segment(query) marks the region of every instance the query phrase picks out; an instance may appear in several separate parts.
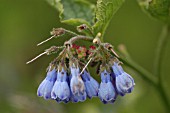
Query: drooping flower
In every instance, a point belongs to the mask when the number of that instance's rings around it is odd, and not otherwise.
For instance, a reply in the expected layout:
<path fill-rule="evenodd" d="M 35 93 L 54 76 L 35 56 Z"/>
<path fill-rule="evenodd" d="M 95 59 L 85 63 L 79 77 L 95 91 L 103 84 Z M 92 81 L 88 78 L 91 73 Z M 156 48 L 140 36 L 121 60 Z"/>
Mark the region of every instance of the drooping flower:
<path fill-rule="evenodd" d="M 51 71 L 50 69 L 47 73 L 47 76 L 46 77 L 41 83 L 38 88 L 37 93 L 38 96 L 43 97 L 45 98 L 43 99 L 51 99 L 51 93 L 52 89 L 57 77 L 56 69 L 55 68 Z"/>
<path fill-rule="evenodd" d="M 83 74 L 81 75 L 85 85 L 86 89 L 87 96 L 91 99 L 92 97 L 97 96 L 98 96 L 99 84 L 95 79 L 91 77 L 89 73 L 85 70 Z"/>
<path fill-rule="evenodd" d="M 73 67 L 69 68 L 71 69 L 71 75 L 70 84 L 71 94 L 71 98 L 72 102 L 77 102 L 81 101 L 82 102 L 86 100 L 86 94 L 87 96 L 85 86 L 83 81 L 80 75 L 79 74 L 79 68 Z"/>
<path fill-rule="evenodd" d="M 101 81 L 98 94 L 99 97 L 103 103 L 113 103 L 115 101 L 116 97 L 116 92 L 114 87 L 111 81 L 111 78 L 110 73 L 108 73 L 105 69 L 102 73 L 101 71 Z"/>
<path fill-rule="evenodd" d="M 65 102 L 69 101 L 70 95 L 70 90 L 69 86 L 67 82 L 67 73 L 64 69 L 63 67 L 61 71 L 59 69 L 57 75 L 57 79 L 54 85 L 51 93 L 51 97 L 52 99 L 56 99 L 57 102 L 61 102 L 61 101 Z"/>
<path fill-rule="evenodd" d="M 125 72 L 121 66 L 122 65 L 120 65 L 117 63 L 115 61 L 112 67 L 114 73 L 116 77 L 115 80 L 116 87 L 118 94 L 121 94 L 119 95 L 123 96 L 127 93 L 131 93 L 134 88 L 135 82 L 134 84 L 134 79 L 127 73 Z"/>

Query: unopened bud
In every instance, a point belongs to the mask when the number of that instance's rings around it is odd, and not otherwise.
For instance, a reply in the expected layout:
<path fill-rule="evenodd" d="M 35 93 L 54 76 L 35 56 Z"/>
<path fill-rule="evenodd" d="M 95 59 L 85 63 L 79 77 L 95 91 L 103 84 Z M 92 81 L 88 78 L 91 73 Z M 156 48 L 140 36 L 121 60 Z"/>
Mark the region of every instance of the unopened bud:
<path fill-rule="evenodd" d="M 101 42 L 99 38 L 97 36 L 95 39 L 94 37 L 93 43 L 96 44 L 100 44 Z"/>
<path fill-rule="evenodd" d="M 77 26 L 77 28 L 78 32 L 82 32 L 82 31 L 87 29 L 87 25 L 85 24 L 81 24 L 83 25 Z"/>
<path fill-rule="evenodd" d="M 53 30 L 49 33 L 52 35 L 59 36 L 63 34 L 65 34 L 65 29 L 61 28 L 53 28 Z"/>

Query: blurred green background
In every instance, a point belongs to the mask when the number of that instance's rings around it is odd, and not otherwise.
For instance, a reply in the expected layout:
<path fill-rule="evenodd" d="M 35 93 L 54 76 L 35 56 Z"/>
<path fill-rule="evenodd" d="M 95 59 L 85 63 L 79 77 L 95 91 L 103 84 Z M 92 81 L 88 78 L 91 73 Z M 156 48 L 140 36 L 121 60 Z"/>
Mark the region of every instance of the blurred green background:
<path fill-rule="evenodd" d="M 29 60 L 47 48 L 53 45 L 60 45 L 65 41 L 62 39 L 55 39 L 38 47 L 35 45 L 50 36 L 49 34 L 53 27 L 64 27 L 68 29 L 75 29 L 73 27 L 61 24 L 58 17 L 58 12 L 43 0 L 0 0 L 0 113 L 152 113 L 150 112 L 159 113 L 165 113 L 164 107 L 160 98 L 156 91 L 144 81 L 140 77 L 138 74 L 127 68 L 126 69 L 135 79 L 136 84 L 134 92 L 123 97 L 118 97 L 117 101 L 113 104 L 104 105 L 97 98 L 89 99 L 86 102 L 74 104 L 71 103 L 67 104 L 59 104 L 51 100 L 46 101 L 42 98 L 37 97 L 36 92 L 38 86 L 44 78 L 46 74 L 45 70 L 49 63 L 57 55 L 45 56 L 28 65 L 24 64 Z M 105 41 L 111 43 L 116 47 L 120 44 L 125 44 L 132 58 L 149 71 L 153 72 L 153 61 L 155 57 L 155 49 L 157 42 L 163 23 L 151 19 L 143 13 L 138 5 L 136 0 L 127 0 L 113 18 L 105 36 Z M 164 58 L 162 75 L 167 95 L 170 95 L 170 75 L 169 77 L 170 71 L 169 67 L 170 63 L 170 41 L 168 44 Z M 95 4 L 95 0 L 91 1 Z"/>

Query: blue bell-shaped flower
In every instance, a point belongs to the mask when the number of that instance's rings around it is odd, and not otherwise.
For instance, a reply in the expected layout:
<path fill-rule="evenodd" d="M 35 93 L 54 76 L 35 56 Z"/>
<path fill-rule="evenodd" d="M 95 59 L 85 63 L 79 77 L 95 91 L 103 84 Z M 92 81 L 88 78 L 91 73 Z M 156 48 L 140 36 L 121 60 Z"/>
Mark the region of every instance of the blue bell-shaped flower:
<path fill-rule="evenodd" d="M 71 98 L 72 102 L 77 102 L 81 101 L 81 102 L 86 100 L 86 95 L 87 97 L 86 92 L 86 91 L 84 83 L 80 75 L 79 74 L 79 68 L 73 67 L 70 68 L 71 70 L 70 84 L 71 94 Z"/>
<path fill-rule="evenodd" d="M 97 96 L 98 96 L 99 84 L 95 79 L 91 77 L 89 73 L 85 70 L 83 74 L 81 75 L 85 85 L 86 89 L 87 96 L 91 99 L 92 97 Z"/>
<path fill-rule="evenodd" d="M 38 96 L 43 97 L 45 98 L 43 99 L 51 99 L 51 93 L 52 89 L 57 77 L 56 69 L 55 68 L 51 71 L 48 71 L 47 74 L 46 78 L 42 81 L 38 88 L 37 93 Z"/>
<path fill-rule="evenodd" d="M 110 73 L 108 73 L 105 69 L 102 73 L 101 71 L 101 81 L 98 94 L 99 97 L 103 103 L 113 103 L 115 101 L 116 97 L 116 92 L 114 87 L 111 81 Z"/>
<path fill-rule="evenodd" d="M 56 101 L 60 102 L 61 101 L 66 102 L 64 101 L 69 101 L 70 95 L 70 90 L 69 86 L 67 82 L 67 73 L 64 69 L 63 67 L 61 71 L 59 69 L 57 75 L 57 79 L 53 87 L 51 94 L 52 99 L 56 99 Z"/>
<path fill-rule="evenodd" d="M 123 96 L 127 93 L 131 93 L 134 88 L 135 82 L 134 84 L 134 79 L 128 74 L 125 72 L 124 71 L 122 67 L 118 63 L 114 62 L 114 65 L 112 67 L 114 73 L 116 77 L 115 80 L 116 87 L 118 94 L 121 94 L 119 95 Z"/>

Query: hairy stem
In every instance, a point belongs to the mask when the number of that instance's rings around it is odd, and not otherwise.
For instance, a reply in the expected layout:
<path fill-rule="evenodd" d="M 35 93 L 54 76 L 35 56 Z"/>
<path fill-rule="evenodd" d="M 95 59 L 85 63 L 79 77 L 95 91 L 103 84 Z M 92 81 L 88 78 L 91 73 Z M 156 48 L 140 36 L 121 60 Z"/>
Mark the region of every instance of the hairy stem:
<path fill-rule="evenodd" d="M 78 35 L 76 36 L 71 38 L 71 39 L 67 42 L 72 43 L 78 40 L 86 40 L 92 42 L 93 40 L 93 38 L 91 37 L 84 36 Z"/>

